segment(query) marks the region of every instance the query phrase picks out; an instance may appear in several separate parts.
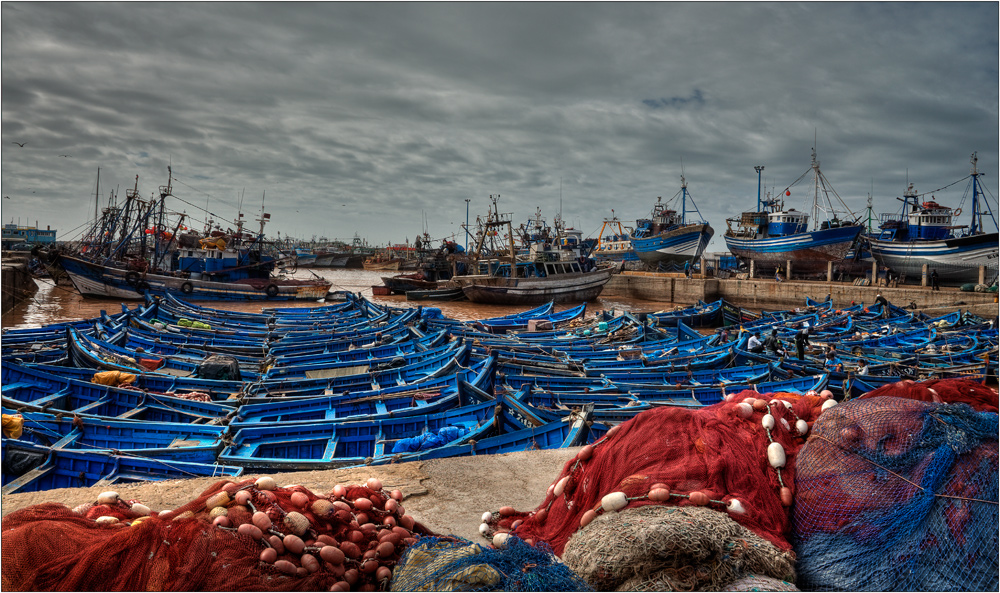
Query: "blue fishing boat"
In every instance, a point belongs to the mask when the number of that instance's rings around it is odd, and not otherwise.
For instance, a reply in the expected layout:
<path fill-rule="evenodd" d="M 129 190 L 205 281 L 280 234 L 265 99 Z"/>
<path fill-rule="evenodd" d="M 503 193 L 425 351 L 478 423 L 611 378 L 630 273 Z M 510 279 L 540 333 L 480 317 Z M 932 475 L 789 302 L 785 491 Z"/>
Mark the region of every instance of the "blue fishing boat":
<path fill-rule="evenodd" d="M 510 414 L 502 414 L 505 421 L 505 427 L 521 425 L 521 429 L 495 434 L 484 433 L 475 435 L 481 438 L 464 438 L 459 442 L 422 451 L 392 456 L 384 456 L 375 461 L 374 465 L 474 455 L 498 454 L 533 450 L 563 448 L 581 445 L 591 442 L 604 433 L 603 429 L 597 424 L 590 425 L 591 412 L 588 407 L 575 417 L 572 422 L 568 422 L 563 418 L 538 426 L 525 427 Z"/>
<path fill-rule="evenodd" d="M 925 265 L 943 282 L 966 283 L 978 282 L 980 265 L 987 268 L 987 284 L 997 279 L 1000 245 L 998 238 L 996 214 L 992 210 L 989 200 L 983 199 L 977 164 L 977 154 L 971 156 L 972 167 L 967 190 L 962 199 L 963 204 L 971 189 L 970 224 L 956 227 L 956 218 L 962 214 L 962 207 L 953 208 L 938 204 L 933 195 L 926 202 L 920 199 L 927 194 L 918 194 L 911 182 L 903 194 L 901 211 L 893 213 L 882 213 L 879 218 L 879 232 L 866 237 L 872 256 L 881 264 L 900 274 L 919 279 Z"/>
<path fill-rule="evenodd" d="M 182 397 L 183 393 L 168 393 L 119 388 L 90 382 L 93 370 L 84 370 L 80 378 L 72 377 L 60 367 L 49 367 L 45 370 L 11 363 L 0 366 L 0 372 L 3 406 L 17 410 L 37 411 L 102 417 L 120 420 L 140 420 L 152 422 L 193 423 L 218 422 L 233 414 L 235 401 L 230 404 L 203 401 Z"/>
<path fill-rule="evenodd" d="M 124 420 L 114 420 L 83 415 L 66 416 L 39 412 L 22 411 L 23 432 L 17 441 L 27 441 L 58 449 L 93 451 L 97 450 L 114 451 L 127 455 L 203 463 L 214 463 L 223 444 L 222 437 L 225 427 L 220 425 Z M 16 411 L 4 409 L 4 413 L 12 414 Z"/>
<path fill-rule="evenodd" d="M 441 433 L 449 435 L 448 440 L 435 439 L 435 446 L 473 442 L 490 435 L 521 431 L 526 427 L 506 412 L 503 399 L 496 400 L 486 392 L 460 379 L 457 384 L 460 400 L 466 405 L 431 414 L 380 417 L 286 424 L 249 425 L 242 424 L 233 439 L 233 444 L 220 453 L 220 458 L 245 466 L 304 468 L 340 467 L 346 465 L 390 463 L 409 453 L 409 446 L 395 447 L 403 439 L 420 440 L 421 435 Z"/>
<path fill-rule="evenodd" d="M 722 311 L 723 299 L 709 303 L 699 302 L 697 306 L 682 308 L 671 311 L 651 313 L 647 314 L 647 318 L 654 320 L 657 325 L 670 327 L 682 323 L 690 327 L 716 327 L 722 324 Z"/>
<path fill-rule="evenodd" d="M 698 215 L 698 221 L 692 222 L 688 220 L 688 195 L 686 179 L 681 175 L 681 190 L 665 204 L 659 196 L 653 207 L 650 218 L 637 220 L 635 229 L 630 236 L 631 245 L 638 258 L 644 263 L 655 268 L 663 264 L 680 267 L 686 264 L 693 266 L 701 256 L 714 234 L 714 230 L 701 216 L 692 198 L 691 203 Z M 670 208 L 680 196 L 680 211 Z"/>
<path fill-rule="evenodd" d="M 485 393 L 493 392 L 495 357 L 491 357 L 465 369 L 461 369 L 438 380 L 421 384 L 397 386 L 373 392 L 315 396 L 299 398 L 293 397 L 269 398 L 258 403 L 255 398 L 247 398 L 230 422 L 232 428 L 247 426 L 270 424 L 280 424 L 285 425 L 350 419 L 367 419 L 372 420 L 437 413 L 472 402 L 462 398 L 458 385 L 460 380 Z"/>
<path fill-rule="evenodd" d="M 76 488 L 145 481 L 157 481 L 206 477 L 231 478 L 240 476 L 244 468 L 210 463 L 198 463 L 110 453 L 106 451 L 80 451 L 45 447 L 31 443 L 16 443 L 4 438 L 4 465 L 9 466 L 8 460 L 16 454 L 24 461 L 20 465 L 24 473 L 4 471 L 2 494 L 34 492 L 60 488 Z M 29 456 L 31 460 L 23 460 Z"/>
<path fill-rule="evenodd" d="M 180 233 L 184 216 L 172 226 L 164 217 L 166 197 L 172 196 L 172 170 L 167 185 L 159 187 L 159 198 L 147 202 L 140 199 L 137 187 L 126 191 L 126 200 L 121 206 L 109 207 L 88 233 L 79 254 L 59 253 L 56 259 L 81 295 L 127 299 L 143 299 L 146 294 L 174 294 L 197 299 L 220 300 L 323 300 L 331 286 L 330 282 L 320 278 L 301 280 L 286 278 L 275 273 L 280 263 L 272 246 L 265 240 L 263 230 L 271 215 L 261 212 L 259 233 L 245 232 L 243 214 L 238 215 L 235 232 L 227 233 L 212 229 L 205 238 Z"/>
<path fill-rule="evenodd" d="M 726 395 L 748 390 L 755 391 L 759 393 L 791 393 L 804 394 L 810 391 L 819 392 L 828 386 L 829 376 L 828 372 L 816 375 L 811 375 L 778 381 L 763 382 L 756 384 L 745 384 L 733 383 L 711 388 L 690 388 L 682 390 L 662 389 L 655 389 L 645 385 L 634 385 L 629 392 L 652 405 L 675 405 L 682 395 L 687 395 L 702 405 L 709 405 L 721 402 Z"/>
<path fill-rule="evenodd" d="M 522 316 L 513 318 L 487 319 L 474 322 L 472 326 L 492 334 L 498 334 L 527 329 L 534 323 L 535 328 L 548 330 L 568 324 L 583 317 L 586 311 L 586 302 L 559 312 L 530 318 Z"/>
<path fill-rule="evenodd" d="M 808 229 L 810 215 L 792 208 L 785 210 L 783 199 L 774 198 L 761 201 L 759 186 L 757 210 L 727 220 L 726 244 L 732 254 L 747 266 L 753 260 L 759 271 L 772 271 L 786 266 L 786 262 L 792 261 L 793 271 L 813 272 L 826 270 L 827 262 L 842 260 L 857 239 L 863 227 L 856 223 L 853 216 L 849 219 L 839 219 L 829 195 L 835 196 L 845 211 L 849 210 L 823 175 L 813 148 L 811 169 L 814 181 L 814 191 L 812 211 L 812 230 Z M 784 198 L 791 195 L 790 188 L 806 177 L 807 171 L 782 192 Z M 828 217 L 821 222 L 817 219 L 821 210 Z"/>

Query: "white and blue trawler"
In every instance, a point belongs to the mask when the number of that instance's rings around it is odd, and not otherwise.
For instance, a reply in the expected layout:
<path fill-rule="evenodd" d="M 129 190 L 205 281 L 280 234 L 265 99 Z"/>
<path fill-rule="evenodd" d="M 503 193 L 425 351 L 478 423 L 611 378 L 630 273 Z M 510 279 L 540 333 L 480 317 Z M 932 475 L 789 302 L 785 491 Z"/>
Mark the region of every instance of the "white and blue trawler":
<path fill-rule="evenodd" d="M 894 213 L 880 214 L 879 232 L 866 237 L 873 257 L 881 264 L 900 274 L 920 276 L 924 265 L 937 273 L 940 280 L 955 282 L 978 282 L 979 266 L 987 266 L 987 282 L 996 279 L 998 268 L 998 231 L 985 232 L 983 219 L 992 220 L 993 229 L 997 229 L 997 220 L 988 200 L 980 200 L 982 193 L 977 166 L 977 154 L 971 156 L 972 169 L 964 196 L 971 190 L 971 224 L 955 226 L 955 218 L 963 213 L 961 207 L 954 209 L 938 204 L 932 195 L 930 200 L 923 202 L 911 183 L 904 193 L 902 210 Z"/>
<path fill-rule="evenodd" d="M 829 195 L 834 195 L 849 215 L 849 210 L 821 173 L 814 148 L 811 166 L 815 186 L 812 213 L 812 230 L 808 229 L 810 214 L 790 208 L 785 209 L 783 200 L 777 198 L 761 200 L 758 186 L 758 205 L 756 211 L 744 212 L 738 217 L 727 219 L 727 231 L 724 236 L 727 246 L 732 254 L 744 263 L 754 261 L 758 270 L 772 270 L 783 267 L 790 261 L 795 271 L 814 272 L 826 269 L 827 262 L 843 260 L 856 241 L 862 229 L 853 217 L 849 220 L 838 219 Z M 785 196 L 790 195 L 790 188 L 807 175 L 807 171 L 781 193 Z M 827 218 L 820 223 L 818 215 L 821 210 Z M 761 171 L 764 167 L 758 167 L 758 180 Z"/>
<path fill-rule="evenodd" d="M 654 205 L 650 218 L 637 220 L 635 229 L 629 237 L 633 251 L 643 263 L 655 267 L 664 264 L 677 266 L 696 262 L 703 252 L 714 234 L 712 227 L 702 219 L 696 205 L 693 212 L 698 212 L 699 220 L 695 222 L 688 222 L 687 202 L 689 197 L 686 181 L 682 174 L 681 179 L 681 190 L 668 203 L 663 203 L 659 197 Z M 677 197 L 681 196 L 681 208 L 680 212 L 668 207 Z"/>

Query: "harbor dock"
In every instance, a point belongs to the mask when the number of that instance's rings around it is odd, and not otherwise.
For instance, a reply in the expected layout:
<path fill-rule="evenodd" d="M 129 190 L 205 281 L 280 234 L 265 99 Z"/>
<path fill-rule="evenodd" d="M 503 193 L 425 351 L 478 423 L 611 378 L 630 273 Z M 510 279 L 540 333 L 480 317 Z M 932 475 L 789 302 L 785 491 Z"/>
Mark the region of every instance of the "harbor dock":
<path fill-rule="evenodd" d="M 850 282 L 803 281 L 798 280 L 777 282 L 772 278 L 755 278 L 751 279 L 686 277 L 681 273 L 628 272 L 615 275 L 605 287 L 601 298 L 625 298 L 664 302 L 694 303 L 699 300 L 710 302 L 721 298 L 748 309 L 781 309 L 799 306 L 807 298 L 821 298 L 829 293 L 836 308 L 849 306 L 853 303 L 873 304 L 878 293 L 882 293 L 892 304 L 909 308 L 913 304 L 917 310 L 951 311 L 955 310 L 968 311 L 988 317 L 997 315 L 997 294 L 989 292 L 964 292 L 954 287 L 943 287 L 939 290 L 932 290 L 930 286 L 903 285 L 899 286 L 857 286 Z"/>
<path fill-rule="evenodd" d="M 6 312 L 16 304 L 34 293 L 37 288 L 32 279 L 28 266 L 30 254 L 26 252 L 5 251 L 2 255 L 2 311 Z"/>

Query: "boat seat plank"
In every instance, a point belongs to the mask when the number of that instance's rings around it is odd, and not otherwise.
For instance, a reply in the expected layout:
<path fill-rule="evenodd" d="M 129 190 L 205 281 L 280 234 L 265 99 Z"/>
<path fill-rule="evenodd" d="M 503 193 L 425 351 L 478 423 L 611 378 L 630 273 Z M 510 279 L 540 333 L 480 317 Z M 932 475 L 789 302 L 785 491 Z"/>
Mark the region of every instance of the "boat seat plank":
<path fill-rule="evenodd" d="M 60 392 L 53 393 L 31 401 L 30 404 L 38 406 L 44 406 L 49 403 L 58 401 L 66 395 L 66 391 L 58 391 Z"/>
<path fill-rule="evenodd" d="M 54 470 L 55 466 L 50 460 L 39 467 L 31 470 L 4 485 L 0 490 L 0 494 L 5 495 L 15 493 L 23 486 L 41 477 Z"/>
<path fill-rule="evenodd" d="M 191 371 L 166 367 L 162 367 L 156 370 L 156 374 L 164 374 L 176 377 L 191 377 L 195 375 Z"/>
<path fill-rule="evenodd" d="M 111 402 L 111 399 L 107 396 L 96 401 L 78 408 L 72 411 L 79 413 L 89 413 L 90 410 L 98 408 L 101 406 Z"/>
<path fill-rule="evenodd" d="M 117 416 L 117 418 L 125 420 L 141 415 L 147 410 L 147 406 L 141 406 L 132 409 L 124 413 Z"/>
<path fill-rule="evenodd" d="M 358 365 L 354 366 L 311 370 L 305 372 L 306 377 L 312 379 L 336 378 L 346 376 L 365 374 L 369 372 L 370 365 Z"/>
<path fill-rule="evenodd" d="M 322 459 L 325 460 L 329 460 L 334 458 L 339 441 L 338 437 L 335 436 L 328 440 L 326 449 L 324 451 Z"/>
<path fill-rule="evenodd" d="M 52 449 L 58 449 L 65 448 L 81 438 L 83 436 L 83 432 L 78 428 L 76 428 L 60 439 L 51 446 Z"/>

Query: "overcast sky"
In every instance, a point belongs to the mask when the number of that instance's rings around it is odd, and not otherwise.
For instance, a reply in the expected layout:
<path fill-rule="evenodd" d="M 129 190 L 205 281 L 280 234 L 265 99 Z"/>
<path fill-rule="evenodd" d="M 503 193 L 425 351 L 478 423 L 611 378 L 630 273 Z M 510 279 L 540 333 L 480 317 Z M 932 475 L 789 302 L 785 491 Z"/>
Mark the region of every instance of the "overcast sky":
<path fill-rule="evenodd" d="M 203 207 L 231 221 L 241 200 L 248 219 L 264 209 L 273 215 L 268 234 L 349 238 L 356 233 L 374 243 L 410 241 L 425 227 L 435 239 L 461 234 L 469 198 L 471 221 L 487 210 L 489 194 L 500 194 L 500 209 L 520 223 L 540 208 L 549 220 L 562 208 L 564 220 L 592 236 L 612 212 L 628 224 L 648 214 L 658 195 L 667 200 L 679 191 L 682 166 L 690 194 L 717 234 L 709 250 L 724 250 L 725 218 L 756 206 L 757 165 L 764 165 L 764 190 L 781 191 L 809 169 L 814 136 L 823 172 L 838 194 L 859 214 L 872 192 L 876 212 L 896 210 L 908 177 L 919 192 L 931 192 L 969 175 L 969 155 L 977 150 L 984 184 L 995 201 L 998 173 L 998 3 L 390 3 L 4 3 L 2 7 L 2 216 L 5 223 L 50 225 L 70 240 L 93 212 L 98 167 L 102 202 L 116 189 L 122 198 L 139 175 L 139 193 L 145 198 L 166 182 L 169 162 L 175 176 L 173 208 L 204 221 Z M 812 196 L 811 179 L 793 188 L 786 205 L 808 210 Z M 935 195 L 945 205 L 958 207 L 967 184 L 961 183 Z"/>

